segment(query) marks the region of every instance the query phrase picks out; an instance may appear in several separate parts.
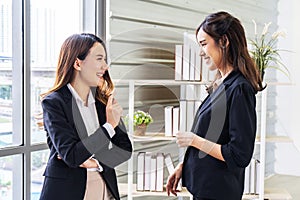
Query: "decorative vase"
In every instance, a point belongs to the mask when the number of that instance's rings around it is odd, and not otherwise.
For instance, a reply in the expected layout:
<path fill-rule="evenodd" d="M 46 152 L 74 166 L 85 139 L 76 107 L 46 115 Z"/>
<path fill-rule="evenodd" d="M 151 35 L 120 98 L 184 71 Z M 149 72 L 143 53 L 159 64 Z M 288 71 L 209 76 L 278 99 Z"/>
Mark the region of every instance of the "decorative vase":
<path fill-rule="evenodd" d="M 264 79 L 265 71 L 264 70 L 260 70 L 259 72 L 262 82 Z"/>
<path fill-rule="evenodd" d="M 144 136 L 147 128 L 147 125 L 145 124 L 140 124 L 142 125 L 137 125 L 135 128 L 134 135 L 139 136 Z"/>

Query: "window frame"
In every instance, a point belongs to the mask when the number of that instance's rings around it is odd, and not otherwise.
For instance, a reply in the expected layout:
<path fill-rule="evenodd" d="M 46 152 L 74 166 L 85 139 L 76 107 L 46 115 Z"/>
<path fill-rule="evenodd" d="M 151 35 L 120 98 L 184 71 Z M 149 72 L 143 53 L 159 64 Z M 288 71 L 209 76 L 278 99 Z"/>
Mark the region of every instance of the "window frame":
<path fill-rule="evenodd" d="M 21 172 L 16 172 L 13 176 L 13 193 L 14 199 L 31 200 L 31 171 L 32 165 L 31 161 L 32 153 L 38 151 L 48 149 L 46 142 L 38 143 L 31 143 L 31 95 L 31 73 L 30 54 L 31 50 L 30 41 L 31 32 L 30 21 L 30 0 L 12 0 L 12 36 L 13 40 L 12 45 L 13 50 L 12 54 L 13 60 L 12 65 L 14 66 L 12 70 L 13 76 L 12 84 L 13 108 L 14 111 L 12 116 L 13 124 L 13 140 L 18 142 L 21 145 L 16 145 L 0 148 L 0 158 L 8 156 L 21 155 L 22 159 L 22 165 L 16 168 Z M 87 32 L 94 33 L 105 40 L 105 37 L 107 29 L 106 21 L 108 17 L 106 9 L 110 2 L 107 0 L 96 0 L 92 1 L 88 0 L 81 0 L 80 5 L 82 8 L 82 26 L 83 32 Z M 104 18 L 98 19 L 99 13 L 105 13 Z M 19 182 L 19 176 L 21 176 L 21 184 L 14 184 Z"/>

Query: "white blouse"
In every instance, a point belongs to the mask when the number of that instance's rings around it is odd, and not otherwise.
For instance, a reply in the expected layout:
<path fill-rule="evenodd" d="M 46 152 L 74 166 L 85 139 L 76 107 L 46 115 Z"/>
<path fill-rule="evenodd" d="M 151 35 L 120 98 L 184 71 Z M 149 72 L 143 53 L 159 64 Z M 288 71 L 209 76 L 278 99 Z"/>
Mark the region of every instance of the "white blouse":
<path fill-rule="evenodd" d="M 80 112 L 84 123 L 88 134 L 89 136 L 93 134 L 99 127 L 100 125 L 99 126 L 98 116 L 95 104 L 95 99 L 91 91 L 89 93 L 88 97 L 87 104 L 84 102 L 69 82 L 67 85 L 72 95 L 75 99 Z M 115 135 L 115 131 L 112 125 L 106 122 L 103 126 L 107 131 L 109 134 L 111 138 Z M 90 170 L 94 171 L 96 170 L 101 172 L 103 169 L 99 162 L 95 159 L 99 167 L 99 169 L 87 169 Z M 109 146 L 110 148 L 111 146 L 111 142 Z M 84 105 L 86 104 L 87 106 Z"/>

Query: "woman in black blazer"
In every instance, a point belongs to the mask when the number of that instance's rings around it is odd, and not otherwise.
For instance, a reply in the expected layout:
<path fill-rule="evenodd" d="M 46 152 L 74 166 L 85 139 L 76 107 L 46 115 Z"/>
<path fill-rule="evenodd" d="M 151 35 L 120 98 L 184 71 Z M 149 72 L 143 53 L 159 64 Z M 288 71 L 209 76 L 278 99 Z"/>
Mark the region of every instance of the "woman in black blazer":
<path fill-rule="evenodd" d="M 103 41 L 95 35 L 82 33 L 84 34 L 75 34 L 66 39 L 61 48 L 57 69 L 55 83 L 52 89 L 42 95 L 43 99 L 42 102 L 45 132 L 47 133 L 47 142 L 50 149 L 50 156 L 44 174 L 45 178 L 40 200 L 81 200 L 120 199 L 118 189 L 116 175 L 114 167 L 124 162 L 130 158 L 132 153 L 132 146 L 124 126 L 120 118 L 122 114 L 122 108 L 114 98 L 113 93 L 114 87 L 108 72 L 108 66 L 106 60 L 106 49 Z M 92 182 L 95 178 L 96 182 Z"/>
<path fill-rule="evenodd" d="M 188 147 L 183 162 L 178 165 L 174 173 L 169 176 L 167 184 L 167 193 L 177 194 L 177 186 L 178 182 L 182 177 L 182 183 L 193 196 L 194 200 L 241 200 L 243 192 L 245 168 L 249 163 L 252 156 L 254 147 L 256 130 L 256 101 L 255 96 L 257 92 L 263 90 L 262 83 L 256 67 L 249 54 L 247 48 L 247 44 L 244 30 L 239 20 L 228 13 L 224 12 L 217 12 L 207 16 L 197 29 L 196 34 L 197 40 L 201 47 L 200 55 L 210 70 L 217 70 L 217 75 L 211 86 L 208 87 L 208 95 L 199 108 L 195 116 L 191 132 L 177 133 L 177 142 L 180 147 Z"/>

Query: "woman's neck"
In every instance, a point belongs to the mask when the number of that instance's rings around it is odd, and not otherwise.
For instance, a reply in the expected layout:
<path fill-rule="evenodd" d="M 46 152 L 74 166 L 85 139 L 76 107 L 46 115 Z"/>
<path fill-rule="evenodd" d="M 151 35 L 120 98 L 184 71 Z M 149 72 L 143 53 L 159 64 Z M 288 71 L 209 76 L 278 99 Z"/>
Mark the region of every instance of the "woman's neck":
<path fill-rule="evenodd" d="M 220 70 L 221 78 L 223 80 L 233 71 L 233 67 L 228 67 L 222 70 Z"/>
<path fill-rule="evenodd" d="M 83 86 L 83 84 L 81 84 L 75 81 L 74 81 L 70 83 L 75 90 L 78 94 L 86 106 L 88 98 L 88 97 L 90 90 L 90 88 L 88 87 Z"/>

